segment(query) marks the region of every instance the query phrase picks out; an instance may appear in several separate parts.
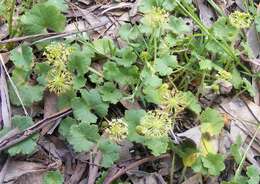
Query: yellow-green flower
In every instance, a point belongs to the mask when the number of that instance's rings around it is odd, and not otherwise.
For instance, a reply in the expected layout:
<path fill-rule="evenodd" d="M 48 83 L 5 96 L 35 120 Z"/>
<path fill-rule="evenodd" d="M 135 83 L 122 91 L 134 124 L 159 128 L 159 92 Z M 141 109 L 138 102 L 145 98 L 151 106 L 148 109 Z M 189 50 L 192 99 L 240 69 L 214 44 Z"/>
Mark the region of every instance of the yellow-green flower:
<path fill-rule="evenodd" d="M 238 28 L 246 28 L 250 27 L 250 26 L 252 22 L 252 16 L 248 13 L 237 11 L 234 12 L 229 15 L 229 17 L 230 23 L 234 26 Z"/>
<path fill-rule="evenodd" d="M 156 111 L 151 111 L 147 112 L 145 116 L 141 119 L 140 124 L 136 127 L 136 131 L 141 135 L 148 137 L 157 138 L 168 136 L 168 132 L 172 129 L 172 121 L 167 112 L 159 110 L 154 110 Z"/>
<path fill-rule="evenodd" d="M 58 95 L 62 94 L 70 90 L 72 86 L 72 74 L 69 72 L 65 70 L 61 71 L 58 71 L 54 69 L 53 69 L 51 70 L 50 70 L 47 77 L 48 83 L 47 85 L 50 91 L 53 92 Z"/>
<path fill-rule="evenodd" d="M 159 7 L 153 7 L 149 12 L 144 15 L 144 17 L 143 22 L 147 25 L 148 25 L 153 28 L 158 28 L 158 27 L 160 28 L 164 26 L 164 25 L 168 23 L 169 19 L 169 14 L 163 9 Z"/>
<path fill-rule="evenodd" d="M 122 140 L 126 138 L 127 138 L 128 132 L 128 125 L 121 119 L 113 119 L 113 120 L 109 122 L 109 126 L 106 130 L 106 132 L 107 132 L 110 139 L 117 142 Z"/>
<path fill-rule="evenodd" d="M 46 50 L 44 53 L 47 59 L 47 63 L 48 63 L 54 67 L 59 70 L 63 70 L 66 68 L 66 64 L 68 60 L 68 58 L 72 51 L 72 48 L 67 46 L 63 43 L 57 42 L 58 43 L 53 43 L 49 45 L 45 48 Z"/>
<path fill-rule="evenodd" d="M 221 70 L 220 72 L 219 70 L 217 77 L 219 77 L 219 79 L 226 80 L 226 81 L 230 81 L 232 78 L 232 74 L 231 73 L 226 71 L 227 70 Z"/>
<path fill-rule="evenodd" d="M 140 59 L 145 62 L 146 60 L 147 62 L 150 58 L 150 56 L 148 52 L 146 51 L 142 51 L 140 54 Z"/>
<path fill-rule="evenodd" d="M 174 110 L 175 115 L 179 114 L 182 111 L 188 106 L 188 104 L 187 100 L 185 96 L 182 91 L 169 90 L 167 84 L 163 84 L 160 89 L 161 89 L 161 91 L 160 93 L 162 98 L 161 102 L 162 106 L 163 104 L 170 112 L 173 108 Z"/>

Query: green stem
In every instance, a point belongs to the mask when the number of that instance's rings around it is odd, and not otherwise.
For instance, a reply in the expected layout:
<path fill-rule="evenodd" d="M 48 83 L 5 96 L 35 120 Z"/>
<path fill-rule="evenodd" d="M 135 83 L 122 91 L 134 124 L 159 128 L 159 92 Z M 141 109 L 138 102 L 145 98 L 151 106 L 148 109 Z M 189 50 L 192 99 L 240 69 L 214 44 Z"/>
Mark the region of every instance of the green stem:
<path fill-rule="evenodd" d="M 219 15 L 224 16 L 225 16 L 225 14 L 221 8 L 212 0 L 207 0 L 210 5 L 214 8 Z"/>
<path fill-rule="evenodd" d="M 196 16 L 197 15 L 194 15 L 187 10 L 179 1 L 180 0 L 176 0 L 177 3 L 182 10 L 193 19 L 193 20 L 200 28 L 203 32 L 204 32 L 220 46 L 224 51 L 234 59 L 237 60 L 237 58 L 231 49 L 225 44 L 223 44 L 216 39 L 201 22 Z"/>
<path fill-rule="evenodd" d="M 206 74 L 206 73 L 207 72 L 203 71 L 202 77 L 199 88 L 198 89 L 196 96 L 198 97 L 203 91 L 204 89 L 204 82 Z"/>
<path fill-rule="evenodd" d="M 89 67 L 89 71 L 91 71 L 91 72 L 96 74 L 101 77 L 104 78 L 104 75 L 95 69 L 91 67 Z"/>
<path fill-rule="evenodd" d="M 242 170 L 243 164 L 246 158 L 247 154 L 255 139 L 260 128 L 260 126 L 259 124 L 251 140 L 246 149 L 245 153 L 244 153 L 239 165 L 236 171 L 234 178 L 235 181 L 237 181 L 238 177 L 239 177 Z"/>
<path fill-rule="evenodd" d="M 171 168 L 170 173 L 170 184 L 174 183 L 173 182 L 174 173 L 175 169 L 175 153 L 173 153 L 172 158 Z"/>
<path fill-rule="evenodd" d="M 185 165 L 184 167 L 181 174 L 180 181 L 179 180 L 180 184 L 184 179 L 187 168 Z"/>
<path fill-rule="evenodd" d="M 16 1 L 17 0 L 13 0 L 11 6 L 10 15 L 9 13 L 8 27 L 9 36 L 11 37 L 12 36 L 13 28 L 13 24 L 12 26 L 13 22 L 13 17 Z"/>

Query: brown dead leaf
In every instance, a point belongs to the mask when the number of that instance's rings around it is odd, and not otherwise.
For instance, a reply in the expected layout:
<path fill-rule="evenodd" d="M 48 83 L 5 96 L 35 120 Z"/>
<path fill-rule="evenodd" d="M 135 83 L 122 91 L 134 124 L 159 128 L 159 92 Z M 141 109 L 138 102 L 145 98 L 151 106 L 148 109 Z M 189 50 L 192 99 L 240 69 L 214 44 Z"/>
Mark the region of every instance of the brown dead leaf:
<path fill-rule="evenodd" d="M 27 181 L 27 183 L 34 184 L 40 184 L 38 183 L 34 183 L 34 181 L 38 180 L 40 176 L 41 179 L 41 173 L 42 173 L 47 170 L 47 167 L 44 165 L 40 163 L 23 161 L 19 161 L 11 160 L 9 164 L 8 165 L 6 174 L 4 180 L 5 184 L 12 184 L 16 182 L 18 179 L 20 182 L 22 176 L 26 177 L 26 178 L 27 179 L 22 181 Z M 35 174 L 39 176 L 35 178 L 30 174 Z M 30 176 L 31 177 L 27 177 L 24 175 Z M 25 184 L 25 182 L 23 183 Z"/>
<path fill-rule="evenodd" d="M 0 92 L 1 104 L 0 108 L 1 112 L 0 118 L 1 116 L 1 121 L 3 121 L 3 127 L 10 128 L 11 128 L 11 108 L 9 98 L 8 89 L 6 79 L 5 72 L 1 64 L 0 71 Z"/>
<path fill-rule="evenodd" d="M 53 93 L 52 93 L 47 90 L 46 92 L 45 90 L 44 97 L 44 118 L 46 118 L 56 113 L 57 111 L 57 96 Z M 49 131 L 53 128 L 51 127 L 55 127 L 55 124 L 51 124 L 49 125 L 48 125 L 42 128 L 41 133 L 41 135 L 45 135 L 46 133 L 51 134 L 52 132 L 49 133 Z"/>
<path fill-rule="evenodd" d="M 134 183 L 132 184 L 166 184 L 166 183 L 162 176 L 157 173 L 151 173 L 141 172 L 141 170 L 137 176 L 137 172 L 136 175 L 134 175 L 130 176 L 130 180 Z"/>
<path fill-rule="evenodd" d="M 202 178 L 201 174 L 196 174 L 192 176 L 185 181 L 181 183 L 183 184 L 203 184 L 201 183 L 202 179 Z"/>
<path fill-rule="evenodd" d="M 228 135 L 233 144 L 239 136 L 241 137 L 242 141 L 244 144 L 244 150 L 248 145 L 249 141 L 251 140 L 253 135 L 257 129 L 258 123 L 256 119 L 260 119 L 260 107 L 254 103 L 248 100 L 243 100 L 239 98 L 236 98 L 231 100 L 225 99 L 221 104 L 220 106 L 222 110 L 223 111 L 229 114 L 232 119 L 230 126 L 230 134 Z M 258 132 L 254 141 L 248 152 L 247 157 L 247 159 L 257 167 L 260 168 L 260 162 L 255 159 L 256 157 L 260 155 L 260 132 Z"/>
<path fill-rule="evenodd" d="M 211 27 L 215 19 L 215 16 L 213 11 L 210 7 L 205 5 L 204 2 L 206 1 L 202 0 L 192 0 L 194 1 L 196 5 L 198 10 L 199 10 L 199 16 L 201 20 L 204 24 L 207 27 Z"/>

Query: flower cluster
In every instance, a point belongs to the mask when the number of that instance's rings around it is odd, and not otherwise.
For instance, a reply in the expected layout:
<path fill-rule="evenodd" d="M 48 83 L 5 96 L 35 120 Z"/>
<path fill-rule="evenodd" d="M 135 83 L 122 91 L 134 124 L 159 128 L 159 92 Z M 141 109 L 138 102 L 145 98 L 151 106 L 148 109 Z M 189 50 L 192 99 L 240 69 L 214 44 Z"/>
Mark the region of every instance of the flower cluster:
<path fill-rule="evenodd" d="M 71 47 L 67 47 L 64 43 L 52 43 L 45 48 L 46 50 L 43 55 L 46 56 L 47 60 L 47 63 L 51 65 L 57 69 L 63 70 L 66 69 L 66 64 L 68 60 L 69 55 L 72 53 L 72 49 Z"/>
<path fill-rule="evenodd" d="M 109 127 L 105 130 L 108 135 L 110 139 L 117 142 L 122 140 L 126 138 L 128 134 L 128 127 L 127 123 L 123 122 L 125 121 L 121 119 L 113 119 L 113 120 L 109 122 Z"/>
<path fill-rule="evenodd" d="M 249 13 L 239 12 L 241 11 L 236 11 L 232 13 L 231 13 L 229 17 L 230 23 L 234 26 L 238 28 L 246 28 L 250 27 L 250 26 L 252 22 L 252 18 L 250 14 Z"/>
<path fill-rule="evenodd" d="M 55 71 L 57 70 L 50 70 L 47 77 L 48 79 L 48 85 L 47 85 L 50 91 L 55 92 L 57 95 L 62 94 L 69 90 L 71 88 L 72 82 L 72 77 L 71 73 L 65 70 L 58 72 Z"/>
<path fill-rule="evenodd" d="M 169 110 L 167 111 L 171 111 L 173 108 L 174 110 L 175 115 L 179 114 L 182 111 L 188 106 L 188 104 L 187 100 L 185 96 L 182 91 L 169 90 L 167 84 L 163 84 L 161 87 L 161 98 L 162 96 L 161 104 L 165 106 Z"/>
<path fill-rule="evenodd" d="M 226 81 L 230 81 L 232 78 L 232 74 L 231 73 L 226 71 L 227 70 L 222 70 L 220 71 L 219 71 L 217 76 L 218 78 Z"/>
<path fill-rule="evenodd" d="M 52 67 L 47 76 L 48 83 L 48 87 L 50 91 L 55 93 L 58 95 L 62 94 L 66 92 L 71 88 L 72 82 L 72 74 L 67 70 L 66 65 L 68 61 L 69 57 L 69 56 L 72 52 L 72 48 L 71 47 L 67 47 L 64 43 L 52 43 L 46 47 L 46 51 L 44 52 L 44 56 L 45 56 L 47 60 L 46 62 Z"/>
<path fill-rule="evenodd" d="M 169 131 L 172 129 L 172 122 L 167 112 L 160 110 L 154 110 L 156 111 L 151 111 L 147 112 L 145 116 L 141 119 L 140 123 L 136 128 L 136 130 L 139 134 L 147 137 L 158 138 L 167 136 Z"/>
<path fill-rule="evenodd" d="M 159 7 L 153 7 L 149 12 L 144 15 L 144 20 L 143 18 L 144 23 L 148 25 L 152 28 L 158 28 L 158 27 L 160 28 L 164 26 L 164 25 L 168 23 L 169 19 L 169 14 L 163 9 Z"/>
<path fill-rule="evenodd" d="M 149 60 L 150 58 L 150 56 L 148 52 L 146 51 L 142 51 L 140 55 L 140 57 L 141 61 L 145 62 Z"/>

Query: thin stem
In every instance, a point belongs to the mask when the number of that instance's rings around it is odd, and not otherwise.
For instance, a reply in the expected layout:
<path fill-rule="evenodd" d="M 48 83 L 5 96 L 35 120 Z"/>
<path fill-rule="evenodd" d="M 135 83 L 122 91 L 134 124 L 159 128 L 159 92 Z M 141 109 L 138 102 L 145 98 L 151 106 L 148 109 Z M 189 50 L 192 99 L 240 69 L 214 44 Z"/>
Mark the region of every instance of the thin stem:
<path fill-rule="evenodd" d="M 221 8 L 212 0 L 207 0 L 210 5 L 214 8 L 219 15 L 224 16 L 225 16 L 225 14 Z"/>
<path fill-rule="evenodd" d="M 13 30 L 12 31 L 13 27 L 13 24 L 12 26 L 13 22 L 13 17 L 16 1 L 17 0 L 13 0 L 11 6 L 11 8 L 9 16 L 8 25 L 9 23 L 8 28 L 9 35 L 11 38 L 12 34 Z"/>
<path fill-rule="evenodd" d="M 173 153 L 172 158 L 171 168 L 170 173 L 170 184 L 173 184 L 173 180 L 175 168 L 175 153 Z"/>
<path fill-rule="evenodd" d="M 224 45 L 215 38 L 201 22 L 197 17 L 190 12 L 181 4 L 179 0 L 176 0 L 177 3 L 183 11 L 193 19 L 200 28 L 203 31 L 212 39 L 222 48 L 223 48 L 226 53 L 230 55 L 230 56 L 236 60 L 237 60 L 236 56 L 235 55 L 229 47 L 225 44 Z"/>
<path fill-rule="evenodd" d="M 241 172 L 243 165 L 244 162 L 246 158 L 247 154 L 255 139 L 260 128 L 260 126 L 259 124 L 251 140 L 246 149 L 245 153 L 244 153 L 239 165 L 236 171 L 234 178 L 235 182 L 237 180 Z"/>
<path fill-rule="evenodd" d="M 91 72 L 96 74 L 101 77 L 104 78 L 104 75 L 95 69 L 91 67 L 89 67 L 89 71 L 91 71 Z"/>
<path fill-rule="evenodd" d="M 181 174 L 180 181 L 178 182 L 182 182 L 184 179 L 186 173 L 187 167 L 185 165 L 184 167 Z"/>

